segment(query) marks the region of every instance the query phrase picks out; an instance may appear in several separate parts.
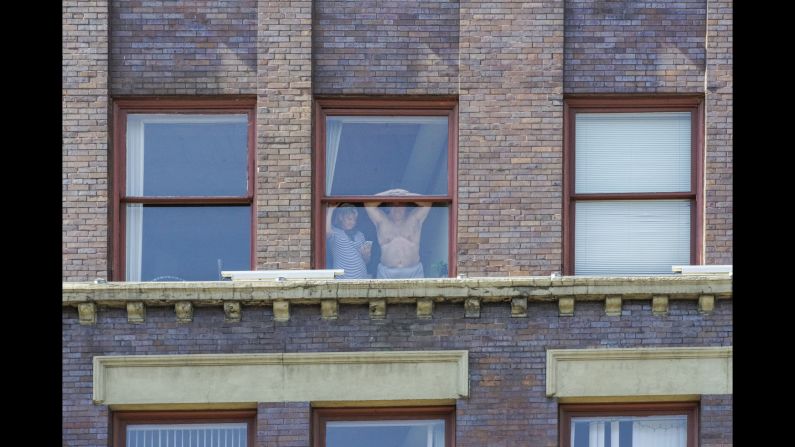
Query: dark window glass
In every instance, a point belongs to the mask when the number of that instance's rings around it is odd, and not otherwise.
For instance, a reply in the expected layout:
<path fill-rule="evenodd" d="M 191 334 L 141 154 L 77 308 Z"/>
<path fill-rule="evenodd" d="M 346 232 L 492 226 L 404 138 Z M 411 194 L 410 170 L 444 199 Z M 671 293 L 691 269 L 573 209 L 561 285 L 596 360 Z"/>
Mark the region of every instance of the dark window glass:
<path fill-rule="evenodd" d="M 448 118 L 444 116 L 420 116 L 414 117 L 330 116 L 326 120 L 326 194 L 330 196 L 359 195 L 371 195 L 390 189 L 399 188 L 423 195 L 446 195 L 448 178 Z"/>

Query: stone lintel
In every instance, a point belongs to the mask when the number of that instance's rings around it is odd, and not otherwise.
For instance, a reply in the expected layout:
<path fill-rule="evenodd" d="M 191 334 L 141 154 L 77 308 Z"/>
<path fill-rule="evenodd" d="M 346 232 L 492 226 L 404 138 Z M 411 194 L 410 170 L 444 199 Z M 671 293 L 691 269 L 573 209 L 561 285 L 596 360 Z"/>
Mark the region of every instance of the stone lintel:
<path fill-rule="evenodd" d="M 240 302 L 234 301 L 227 301 L 223 303 L 223 307 L 225 316 L 225 322 L 231 323 L 240 322 L 241 320 L 241 306 Z"/>
<path fill-rule="evenodd" d="M 96 323 L 96 304 L 92 302 L 86 303 L 79 303 L 78 305 L 79 323 L 82 325 L 92 325 Z"/>
<path fill-rule="evenodd" d="M 126 306 L 127 308 L 128 322 L 136 324 L 145 323 L 145 306 L 143 302 L 139 301 L 135 301 L 133 302 L 127 302 Z"/>
<path fill-rule="evenodd" d="M 527 297 L 519 297 L 517 298 L 511 298 L 511 317 L 527 317 Z"/>
<path fill-rule="evenodd" d="M 481 300 L 478 298 L 466 298 L 464 303 L 465 309 L 465 318 L 480 318 L 480 314 Z"/>
<path fill-rule="evenodd" d="M 663 295 L 659 295 L 652 298 L 652 314 L 656 316 L 664 316 L 668 314 L 669 306 L 669 300 L 667 296 Z"/>
<path fill-rule="evenodd" d="M 183 301 L 175 303 L 175 308 L 176 318 L 178 323 L 188 323 L 192 322 L 193 318 L 193 304 L 189 301 Z"/>
<path fill-rule="evenodd" d="M 337 300 L 321 300 L 321 313 L 322 319 L 327 320 L 334 320 L 338 318 L 338 304 Z"/>
<path fill-rule="evenodd" d="M 273 308 L 274 320 L 280 322 L 284 322 L 289 321 L 290 317 L 290 305 L 289 301 L 273 301 Z"/>
<path fill-rule="evenodd" d="M 700 313 L 707 314 L 713 312 L 714 308 L 715 301 L 715 297 L 711 295 L 700 295 L 698 302 L 698 308 Z"/>
<path fill-rule="evenodd" d="M 605 297 L 605 312 L 607 316 L 621 316 L 622 298 L 619 294 Z"/>
<path fill-rule="evenodd" d="M 369 300 L 369 314 L 371 319 L 382 319 L 386 318 L 386 299 L 377 299 L 375 300 Z"/>
<path fill-rule="evenodd" d="M 559 309 L 559 316 L 574 316 L 574 307 L 575 301 L 573 297 L 562 297 L 558 299 Z"/>
<path fill-rule="evenodd" d="M 429 298 L 418 298 L 417 303 L 417 317 L 421 319 L 431 319 L 432 317 L 434 305 L 433 299 Z"/>

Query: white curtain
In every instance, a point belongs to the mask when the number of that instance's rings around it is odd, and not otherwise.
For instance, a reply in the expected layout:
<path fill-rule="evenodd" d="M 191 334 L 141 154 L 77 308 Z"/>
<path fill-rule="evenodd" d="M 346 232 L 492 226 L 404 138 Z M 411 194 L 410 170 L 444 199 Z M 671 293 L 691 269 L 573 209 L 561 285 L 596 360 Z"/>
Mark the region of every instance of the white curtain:
<path fill-rule="evenodd" d="M 327 133 L 326 138 L 326 194 L 330 195 L 333 182 L 341 135 L 342 132 L 343 122 L 337 119 L 329 118 L 326 124 Z"/>
<path fill-rule="evenodd" d="M 126 150 L 126 196 L 143 196 L 144 174 L 144 121 L 141 115 L 128 115 Z M 143 206 L 139 204 L 129 204 L 126 209 L 126 239 L 125 243 L 126 257 L 126 281 L 141 281 L 142 239 Z"/>
<path fill-rule="evenodd" d="M 672 419 L 637 421 L 633 422 L 632 433 L 632 440 L 633 446 L 642 447 L 686 447 L 686 420 L 682 416 Z"/>

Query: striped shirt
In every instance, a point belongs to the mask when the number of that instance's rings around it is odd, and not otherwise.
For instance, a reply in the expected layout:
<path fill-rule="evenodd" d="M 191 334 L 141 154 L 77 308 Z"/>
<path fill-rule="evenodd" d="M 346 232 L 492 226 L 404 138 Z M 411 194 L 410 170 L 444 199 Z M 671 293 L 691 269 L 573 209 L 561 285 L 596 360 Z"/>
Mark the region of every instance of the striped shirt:
<path fill-rule="evenodd" d="M 331 235 L 329 237 L 330 249 L 332 256 L 332 268 L 337 269 L 344 269 L 344 274 L 338 278 L 343 279 L 349 279 L 370 278 L 367 271 L 364 261 L 359 249 L 365 241 L 365 237 L 361 231 L 357 231 L 351 239 L 345 231 L 332 225 Z"/>

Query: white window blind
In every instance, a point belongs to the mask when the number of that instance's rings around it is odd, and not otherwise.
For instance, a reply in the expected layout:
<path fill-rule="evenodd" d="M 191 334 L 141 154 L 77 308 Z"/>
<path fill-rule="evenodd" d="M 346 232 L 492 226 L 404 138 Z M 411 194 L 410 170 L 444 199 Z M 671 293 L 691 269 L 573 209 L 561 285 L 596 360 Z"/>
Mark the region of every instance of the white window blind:
<path fill-rule="evenodd" d="M 570 447 L 687 447 L 687 416 L 649 416 L 576 418 L 572 418 Z"/>
<path fill-rule="evenodd" d="M 690 228 L 691 202 L 687 200 L 660 200 L 656 201 L 634 200 L 613 201 L 582 201 L 575 204 L 575 275 L 635 274 L 671 274 L 671 265 L 690 263 Z"/>
<path fill-rule="evenodd" d="M 222 423 L 220 424 L 172 424 L 128 425 L 126 433 L 126 447 L 247 447 L 247 423 Z"/>
<path fill-rule="evenodd" d="M 686 192 L 691 190 L 691 121 L 689 112 L 649 113 L 576 113 L 575 140 L 576 150 L 575 193 Z"/>

